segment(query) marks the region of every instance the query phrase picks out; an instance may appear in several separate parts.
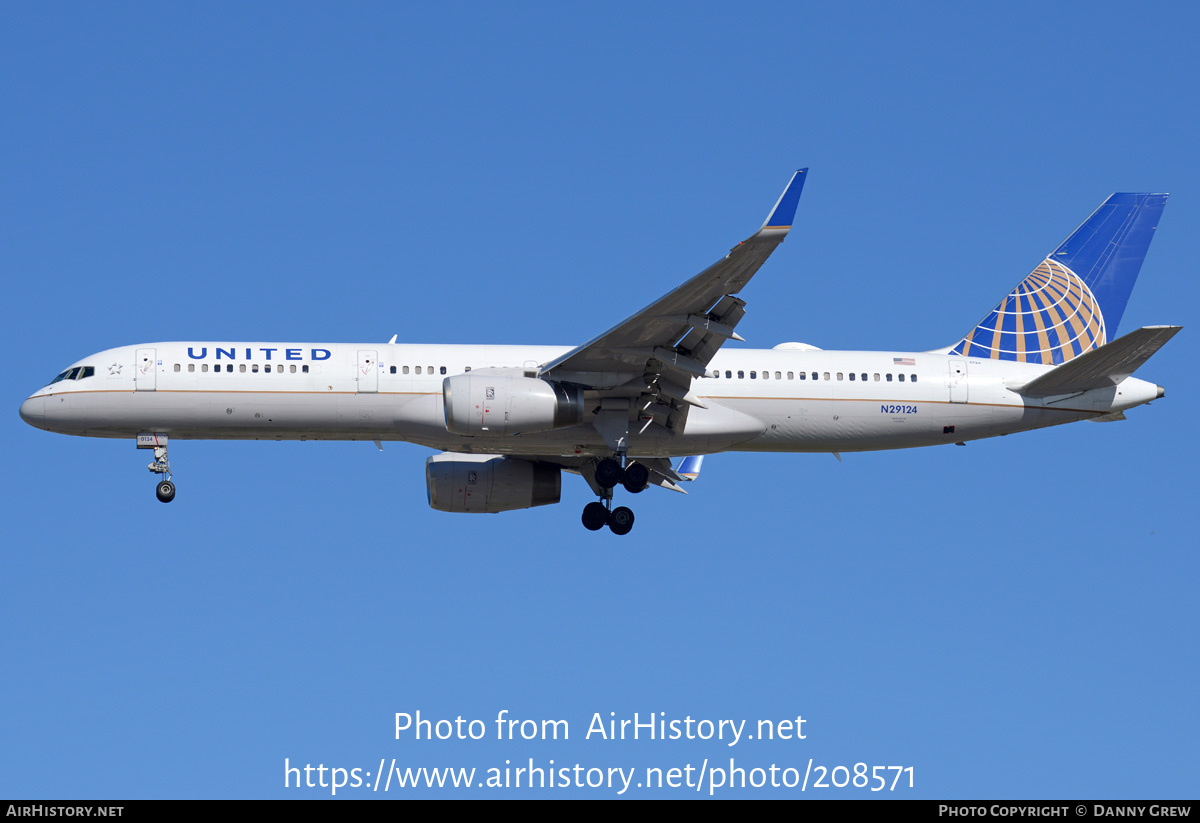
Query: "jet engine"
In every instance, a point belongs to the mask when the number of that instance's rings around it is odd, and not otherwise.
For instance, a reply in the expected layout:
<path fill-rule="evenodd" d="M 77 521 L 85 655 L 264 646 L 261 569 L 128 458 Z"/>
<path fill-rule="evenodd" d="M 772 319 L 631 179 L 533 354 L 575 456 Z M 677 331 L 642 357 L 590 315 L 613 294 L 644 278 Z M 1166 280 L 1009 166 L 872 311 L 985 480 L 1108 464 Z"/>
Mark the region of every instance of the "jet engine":
<path fill-rule="evenodd" d="M 443 392 L 446 429 L 455 434 L 477 436 L 496 436 L 526 432 L 546 431 L 581 424 L 584 414 L 584 395 L 582 389 L 529 377 L 470 372 L 446 378 L 443 382 Z"/>
<path fill-rule="evenodd" d="M 429 458 L 426 464 L 427 493 L 430 506 L 436 510 L 452 512 L 481 512 L 494 513 L 558 503 L 561 495 L 561 472 L 559 467 L 506 456 L 459 454 L 446 452 Z"/>

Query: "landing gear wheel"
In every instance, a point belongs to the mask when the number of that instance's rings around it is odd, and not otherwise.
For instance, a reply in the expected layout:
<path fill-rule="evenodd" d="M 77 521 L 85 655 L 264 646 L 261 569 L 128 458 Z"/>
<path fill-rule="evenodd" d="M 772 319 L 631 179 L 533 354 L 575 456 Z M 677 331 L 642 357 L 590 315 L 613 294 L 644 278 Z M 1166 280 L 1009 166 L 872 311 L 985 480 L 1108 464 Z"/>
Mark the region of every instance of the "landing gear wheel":
<path fill-rule="evenodd" d="M 610 489 L 622 482 L 624 472 L 619 462 L 612 458 L 604 458 L 597 465 L 595 471 L 595 478 L 597 485 L 604 489 Z"/>
<path fill-rule="evenodd" d="M 594 531 L 601 529 L 606 523 L 608 519 L 608 511 L 602 503 L 598 502 L 593 502 L 586 505 L 582 514 L 582 522 L 585 528 L 589 530 Z"/>
<path fill-rule="evenodd" d="M 632 529 L 634 522 L 634 514 L 629 508 L 621 506 L 613 510 L 609 516 L 608 521 L 609 528 L 614 534 L 621 535 L 628 534 Z"/>
<path fill-rule="evenodd" d="M 625 469 L 623 483 L 624 488 L 631 493 L 639 493 L 648 487 L 650 474 L 648 469 L 643 465 L 639 463 L 632 463 Z"/>
<path fill-rule="evenodd" d="M 164 480 L 157 484 L 156 489 L 156 495 L 159 501 L 166 503 L 170 502 L 174 499 L 176 491 L 175 486 L 170 480 Z"/>

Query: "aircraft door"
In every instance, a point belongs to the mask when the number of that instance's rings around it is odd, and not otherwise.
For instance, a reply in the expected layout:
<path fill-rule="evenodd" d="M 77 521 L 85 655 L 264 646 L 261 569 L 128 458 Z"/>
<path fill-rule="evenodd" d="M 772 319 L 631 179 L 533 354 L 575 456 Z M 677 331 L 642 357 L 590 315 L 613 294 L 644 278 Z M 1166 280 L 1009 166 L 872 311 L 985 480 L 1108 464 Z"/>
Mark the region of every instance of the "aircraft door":
<path fill-rule="evenodd" d="M 378 393 L 378 368 L 377 351 L 371 351 L 359 351 L 357 359 L 357 393 Z"/>
<path fill-rule="evenodd" d="M 157 366 L 156 349 L 150 348 L 141 348 L 136 350 L 135 359 L 135 391 L 156 391 L 156 382 Z"/>
<path fill-rule="evenodd" d="M 968 403 L 967 363 L 961 360 L 950 360 L 949 365 L 948 385 L 949 389 L 949 402 L 954 403 Z"/>

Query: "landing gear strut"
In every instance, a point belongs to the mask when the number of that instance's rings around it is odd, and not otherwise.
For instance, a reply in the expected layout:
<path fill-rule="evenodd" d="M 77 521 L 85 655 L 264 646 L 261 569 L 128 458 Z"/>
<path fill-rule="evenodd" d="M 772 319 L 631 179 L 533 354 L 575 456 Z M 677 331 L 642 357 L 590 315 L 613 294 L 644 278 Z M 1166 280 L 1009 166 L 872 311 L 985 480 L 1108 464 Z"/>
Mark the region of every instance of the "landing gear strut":
<path fill-rule="evenodd" d="M 168 439 L 166 435 L 154 434 L 139 434 L 137 438 L 137 445 L 138 449 L 147 448 L 153 448 L 155 461 L 148 465 L 148 470 L 152 473 L 166 476 L 156 484 L 156 495 L 159 501 L 169 503 L 174 499 L 176 492 L 171 473 L 168 454 Z"/>
<path fill-rule="evenodd" d="M 622 506 L 612 509 L 613 489 L 620 484 L 631 493 L 639 493 L 648 487 L 650 474 L 644 465 L 627 461 L 625 468 L 615 458 L 604 458 L 595 465 L 595 482 L 602 490 L 600 501 L 590 503 L 585 506 L 581 519 L 585 528 L 595 531 L 607 525 L 614 534 L 627 535 L 632 529 L 636 517 L 630 508 Z"/>

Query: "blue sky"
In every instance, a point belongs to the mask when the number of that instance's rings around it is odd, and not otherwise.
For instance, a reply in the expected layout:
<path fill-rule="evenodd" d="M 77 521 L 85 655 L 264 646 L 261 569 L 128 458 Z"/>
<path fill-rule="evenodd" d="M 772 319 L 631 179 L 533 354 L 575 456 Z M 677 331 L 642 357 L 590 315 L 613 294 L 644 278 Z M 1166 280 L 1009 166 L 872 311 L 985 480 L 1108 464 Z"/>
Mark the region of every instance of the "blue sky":
<path fill-rule="evenodd" d="M 568 4 L 6 5 L 0 12 L 3 334 L 8 360 L 0 660 L 0 797 L 328 797 L 328 789 L 284 789 L 284 761 L 376 771 L 381 758 L 406 766 L 490 766 L 679 767 L 735 760 L 740 767 L 913 766 L 916 785 L 896 797 L 1195 797 L 1197 683 L 1195 357 L 1198 91 L 1194 4 L 792 4 L 609 4 L 584 10 Z M 1166 397 L 1115 425 L 1080 424 L 956 447 L 850 456 L 728 454 L 710 458 L 688 497 L 652 490 L 636 500 L 637 526 L 627 539 L 581 529 L 585 484 L 566 477 L 562 505 L 494 516 L 447 515 L 426 507 L 422 448 L 396 444 L 192 442 L 171 450 L 180 494 L 169 507 L 155 502 L 145 454 L 126 442 L 59 437 L 23 425 L 18 404 L 68 363 L 111 345 L 194 339 L 578 344 L 708 265 L 757 227 L 795 167 L 812 167 L 792 234 L 745 291 L 748 347 L 798 340 L 827 348 L 924 350 L 954 343 L 1113 190 L 1173 192 L 1120 330 L 1167 322 L 1188 326 L 1138 374 L 1168 387 Z M 595 713 L 747 720 L 805 717 L 805 741 L 584 741 Z M 428 717 L 567 719 L 570 741 L 396 741 L 395 712 Z M 614 796 L 608 788 L 535 790 L 533 796 Z M 879 797 L 859 788 L 811 790 L 805 796 Z M 800 796 L 796 790 L 747 789 L 717 796 Z M 640 789 L 633 796 L 691 796 L 689 789 Z"/>

